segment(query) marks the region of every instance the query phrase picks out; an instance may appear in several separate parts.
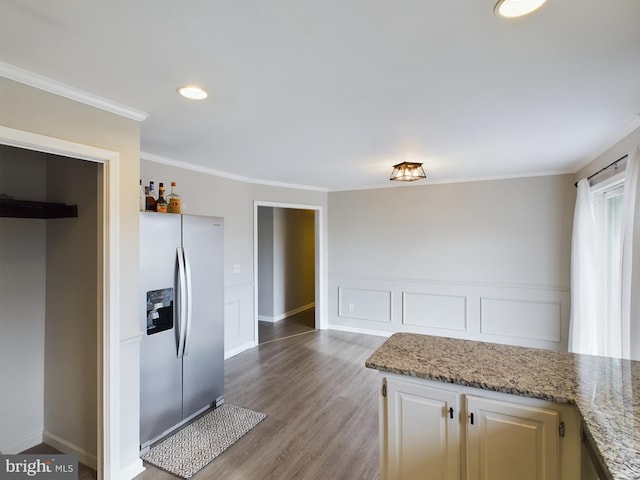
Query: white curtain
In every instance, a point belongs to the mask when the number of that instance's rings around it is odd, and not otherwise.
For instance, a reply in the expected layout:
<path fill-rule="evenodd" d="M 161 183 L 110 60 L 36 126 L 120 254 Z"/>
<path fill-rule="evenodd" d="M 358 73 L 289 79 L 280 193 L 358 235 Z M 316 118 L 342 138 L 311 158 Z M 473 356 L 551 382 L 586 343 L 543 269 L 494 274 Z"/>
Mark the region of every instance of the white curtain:
<path fill-rule="evenodd" d="M 640 258 L 634 258 L 634 242 L 640 244 L 640 239 L 637 234 L 634 241 L 634 229 L 640 230 L 639 220 L 637 218 L 640 214 L 637 207 L 638 195 L 638 187 L 640 171 L 640 146 L 628 155 L 625 171 L 624 194 L 622 209 L 622 263 L 621 298 L 622 358 L 629 358 L 637 356 L 631 350 L 631 336 L 634 310 L 633 299 L 633 287 L 638 288 L 640 279 L 633 279 L 633 272 L 636 271 L 636 277 L 640 276 Z M 640 253 L 636 247 L 636 255 L 640 255 Z"/>
<path fill-rule="evenodd" d="M 598 314 L 601 310 L 601 296 L 598 290 L 598 274 L 599 270 L 596 244 L 598 236 L 597 235 L 592 194 L 588 179 L 583 179 L 578 182 L 576 204 L 574 214 L 572 241 L 571 268 L 571 313 L 569 337 L 569 351 L 577 353 L 598 354 Z"/>

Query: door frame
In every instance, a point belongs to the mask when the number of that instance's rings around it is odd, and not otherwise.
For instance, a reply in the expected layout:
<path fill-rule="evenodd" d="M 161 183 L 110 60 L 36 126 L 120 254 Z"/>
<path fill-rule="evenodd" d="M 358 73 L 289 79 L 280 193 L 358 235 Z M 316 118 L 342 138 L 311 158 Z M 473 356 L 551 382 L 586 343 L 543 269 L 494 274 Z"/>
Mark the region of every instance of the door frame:
<path fill-rule="evenodd" d="M 315 288 L 315 307 L 316 329 L 324 330 L 328 328 L 328 319 L 325 306 L 327 305 L 326 298 L 327 287 L 326 280 L 326 260 L 324 207 L 319 205 L 298 204 L 255 200 L 254 205 L 254 263 L 253 267 L 254 279 L 254 343 L 256 347 L 259 344 L 258 309 L 258 207 L 270 207 L 294 209 L 311 210 L 315 211 L 314 218 L 314 232 L 315 266 L 314 278 Z"/>
<path fill-rule="evenodd" d="M 98 358 L 98 406 L 97 419 L 98 441 L 97 450 L 99 479 L 117 478 L 118 474 L 118 458 L 120 433 L 118 409 L 118 400 L 120 396 L 120 376 L 118 303 L 119 295 L 119 232 L 120 228 L 119 207 L 120 186 L 119 181 L 119 169 L 120 153 L 61 139 L 6 127 L 0 125 L 0 144 L 35 151 L 99 163 L 103 165 L 101 180 L 102 195 L 97 198 L 102 211 L 101 237 L 97 243 L 103 248 L 98 253 L 101 260 L 98 267 L 98 337 L 96 346 Z"/>

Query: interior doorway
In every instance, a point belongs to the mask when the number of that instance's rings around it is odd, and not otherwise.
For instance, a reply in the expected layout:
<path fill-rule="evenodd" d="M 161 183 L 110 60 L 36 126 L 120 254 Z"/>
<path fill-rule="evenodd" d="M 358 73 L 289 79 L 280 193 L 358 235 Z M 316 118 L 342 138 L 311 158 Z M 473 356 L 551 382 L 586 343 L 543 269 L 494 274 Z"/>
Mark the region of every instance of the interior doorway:
<path fill-rule="evenodd" d="M 318 296 L 321 290 L 318 279 L 321 267 L 319 237 L 321 211 L 319 207 L 285 204 L 264 203 L 256 202 L 255 213 L 255 241 L 256 313 L 256 344 L 262 344 L 288 337 L 312 332 L 319 327 L 320 321 Z"/>
<path fill-rule="evenodd" d="M 119 334 L 118 325 L 111 319 L 118 307 L 117 288 L 118 280 L 114 273 L 118 271 L 119 260 L 118 247 L 120 222 L 118 214 L 118 201 L 120 194 L 119 165 L 119 154 L 116 152 L 53 137 L 0 126 L 0 145 L 96 163 L 98 168 L 97 181 L 93 186 L 98 216 L 98 235 L 94 237 L 97 246 L 96 253 L 98 261 L 94 264 L 97 287 L 96 292 L 95 316 L 96 342 L 93 346 L 93 353 L 97 367 L 94 373 L 96 392 L 96 409 L 88 414 L 95 419 L 97 450 L 95 457 L 98 479 L 109 478 L 115 475 L 115 470 L 118 466 L 112 459 L 119 451 L 120 418 L 111 414 L 116 405 L 113 400 L 118 398 L 120 379 L 119 369 L 112 367 L 119 365 Z M 21 444 L 15 444 L 15 449 L 20 448 Z M 28 441 L 32 442 L 35 438 L 31 437 Z"/>
<path fill-rule="evenodd" d="M 0 436 L 0 449 L 17 453 L 50 453 L 51 449 L 78 455 L 81 472 L 96 477 L 98 434 L 98 359 L 96 355 L 99 323 L 98 274 L 97 268 L 100 249 L 98 231 L 101 220 L 98 179 L 102 176 L 102 164 L 9 146 L 0 145 L 0 194 L 3 208 L 0 220 L 0 301 L 3 305 L 0 322 L 3 334 L 0 342 L 4 365 L 11 363 L 15 367 L 2 371 L 0 384 L 13 385 L 2 398 L 3 410 L 12 412 Z"/>

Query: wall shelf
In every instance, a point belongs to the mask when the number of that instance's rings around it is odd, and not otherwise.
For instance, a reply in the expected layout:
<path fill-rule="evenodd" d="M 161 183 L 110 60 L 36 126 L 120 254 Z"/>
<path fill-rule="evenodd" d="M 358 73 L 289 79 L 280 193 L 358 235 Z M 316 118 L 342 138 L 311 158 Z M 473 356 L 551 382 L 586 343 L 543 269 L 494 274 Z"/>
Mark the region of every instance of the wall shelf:
<path fill-rule="evenodd" d="M 78 212 L 77 205 L 68 205 L 60 203 L 43 202 L 8 199 L 0 199 L 0 217 L 23 218 L 51 219 L 56 218 L 69 218 L 78 216 Z"/>

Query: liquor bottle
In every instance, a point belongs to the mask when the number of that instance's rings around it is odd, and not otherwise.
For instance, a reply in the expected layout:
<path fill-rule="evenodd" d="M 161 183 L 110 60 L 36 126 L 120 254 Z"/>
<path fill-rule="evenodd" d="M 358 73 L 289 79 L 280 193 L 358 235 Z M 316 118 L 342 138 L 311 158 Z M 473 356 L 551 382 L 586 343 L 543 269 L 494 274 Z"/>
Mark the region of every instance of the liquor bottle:
<path fill-rule="evenodd" d="M 168 213 L 174 213 L 178 214 L 181 213 L 181 200 L 180 196 L 176 192 L 175 188 L 176 186 L 176 182 L 172 180 L 171 185 L 171 192 L 167 199 L 168 205 Z"/>
<path fill-rule="evenodd" d="M 141 211 L 145 211 L 146 207 L 146 187 L 143 187 L 142 183 L 142 179 L 140 179 L 140 185 L 139 190 L 140 188 L 139 195 L 139 210 Z"/>
<path fill-rule="evenodd" d="M 160 213 L 167 213 L 168 209 L 168 205 L 164 195 L 165 190 L 164 189 L 164 185 L 161 181 L 159 184 L 159 191 L 158 198 L 156 202 L 156 211 Z"/>
<path fill-rule="evenodd" d="M 156 200 L 154 194 L 154 182 L 150 181 L 147 194 L 145 197 L 145 210 L 147 211 L 151 211 L 155 212 L 156 210 Z"/>

